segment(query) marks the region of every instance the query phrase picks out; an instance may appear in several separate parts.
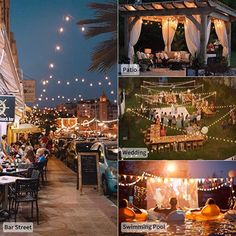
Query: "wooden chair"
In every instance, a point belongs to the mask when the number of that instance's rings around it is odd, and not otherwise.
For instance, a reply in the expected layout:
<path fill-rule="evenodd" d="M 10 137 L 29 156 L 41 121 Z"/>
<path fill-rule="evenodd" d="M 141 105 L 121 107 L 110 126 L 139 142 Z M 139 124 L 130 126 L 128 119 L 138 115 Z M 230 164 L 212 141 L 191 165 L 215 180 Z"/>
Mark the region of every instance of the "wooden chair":
<path fill-rule="evenodd" d="M 197 143 L 198 147 L 199 148 L 203 148 L 203 146 L 204 142 L 202 141 L 200 141 Z"/>
<path fill-rule="evenodd" d="M 165 152 L 166 151 L 170 151 L 170 144 L 165 144 L 164 147 Z"/>
<path fill-rule="evenodd" d="M 193 142 L 193 149 L 197 149 L 198 147 L 198 143 L 197 142 Z"/>
<path fill-rule="evenodd" d="M 186 144 L 186 148 L 187 150 L 191 150 L 192 149 L 192 145 L 191 142 L 187 142 Z"/>
<path fill-rule="evenodd" d="M 158 152 L 164 152 L 164 145 L 158 145 Z"/>
<path fill-rule="evenodd" d="M 157 145 L 152 145 L 152 149 L 155 153 L 157 150 Z"/>

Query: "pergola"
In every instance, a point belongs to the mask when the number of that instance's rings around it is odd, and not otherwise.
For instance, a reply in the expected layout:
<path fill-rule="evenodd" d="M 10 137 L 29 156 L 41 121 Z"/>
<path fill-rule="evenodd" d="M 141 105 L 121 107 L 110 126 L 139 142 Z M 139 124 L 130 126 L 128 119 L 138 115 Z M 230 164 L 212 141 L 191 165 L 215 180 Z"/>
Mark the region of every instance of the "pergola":
<path fill-rule="evenodd" d="M 150 2 L 134 1 L 128 1 L 124 0 L 119 4 L 119 8 L 120 16 L 124 18 L 124 46 L 125 54 L 128 55 L 130 44 L 130 35 L 132 30 L 135 25 L 140 19 L 144 20 L 157 21 L 161 22 L 163 18 L 167 18 L 169 17 L 177 19 L 179 23 L 189 21 L 195 26 L 199 34 L 199 38 L 200 42 L 198 42 L 199 47 L 199 55 L 201 55 L 206 64 L 207 58 L 207 45 L 209 37 L 208 28 L 209 22 L 216 21 L 224 25 L 224 39 L 219 39 L 220 43 L 227 45 L 227 57 L 230 58 L 231 54 L 231 23 L 236 20 L 236 10 L 233 9 L 217 0 L 178 0 L 174 1 L 158 0 Z M 221 42 L 226 41 L 228 42 Z"/>

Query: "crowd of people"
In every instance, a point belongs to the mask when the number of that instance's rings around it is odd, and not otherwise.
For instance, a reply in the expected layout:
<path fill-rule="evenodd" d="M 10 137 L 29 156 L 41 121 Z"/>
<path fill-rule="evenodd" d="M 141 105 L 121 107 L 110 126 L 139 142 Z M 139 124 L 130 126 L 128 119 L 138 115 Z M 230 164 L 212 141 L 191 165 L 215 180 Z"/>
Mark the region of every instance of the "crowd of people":
<path fill-rule="evenodd" d="M 163 110 L 160 114 L 157 110 L 154 109 L 149 111 L 149 117 L 153 122 L 157 124 L 161 124 L 165 126 L 175 127 L 178 129 L 183 129 L 189 127 L 189 126 L 200 125 L 200 124 L 202 117 L 201 110 L 196 111 L 198 112 L 193 112 L 193 113 L 189 115 L 189 114 L 184 115 L 183 113 L 177 114 L 174 112 L 169 112 L 167 115 L 167 112 L 163 112 Z"/>
<path fill-rule="evenodd" d="M 25 139 L 20 139 L 14 143 L 8 144 L 7 139 L 7 135 L 3 135 L 1 140 L 0 151 L 0 166 L 3 161 L 8 161 L 9 163 L 13 163 L 17 160 L 21 163 L 23 163 L 34 166 L 38 163 L 45 162 L 48 155 L 50 154 L 51 150 L 51 144 L 52 142 L 50 138 L 46 138 L 47 136 L 38 137 L 38 138 L 33 137 L 29 137 L 26 141 Z"/>
<path fill-rule="evenodd" d="M 170 216 L 173 215 L 174 212 L 179 211 L 177 215 L 178 218 L 174 217 L 173 220 L 175 221 L 179 220 L 180 221 L 184 221 L 186 213 L 179 207 L 178 206 L 178 202 L 176 197 L 172 197 L 171 199 L 170 197 L 169 203 L 170 207 L 168 208 L 161 208 L 157 206 L 146 211 L 146 216 L 142 219 L 145 220 L 156 220 L 160 219 L 166 221 L 171 220 Z M 217 216 L 221 213 L 224 214 L 223 217 L 229 219 L 235 219 L 236 215 L 236 202 L 235 200 L 233 207 L 228 210 L 221 210 L 213 198 L 208 198 L 204 206 L 199 208 L 200 209 L 194 209 L 189 211 L 187 211 L 191 213 L 198 212 L 205 216 Z M 143 211 L 127 201 L 126 199 L 122 199 L 119 204 L 119 221 L 122 222 L 132 221 L 136 221 L 137 215 L 143 213 Z"/>

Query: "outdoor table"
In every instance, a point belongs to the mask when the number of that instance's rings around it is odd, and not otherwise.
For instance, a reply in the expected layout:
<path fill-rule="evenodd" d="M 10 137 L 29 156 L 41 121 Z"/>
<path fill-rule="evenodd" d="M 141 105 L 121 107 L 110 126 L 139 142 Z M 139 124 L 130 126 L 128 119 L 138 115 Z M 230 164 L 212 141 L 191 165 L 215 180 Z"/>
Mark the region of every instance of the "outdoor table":
<path fill-rule="evenodd" d="M 8 176 L 4 175 L 5 176 L 0 176 L 0 185 L 4 186 L 4 195 L 3 202 L 2 207 L 3 205 L 3 210 L 7 210 L 8 202 L 8 188 L 9 184 L 16 183 L 14 182 L 18 179 L 24 179 L 24 178 L 12 176 Z"/>
<path fill-rule="evenodd" d="M 170 136 L 154 137 L 150 138 L 150 144 L 153 145 L 164 144 L 178 142 L 176 143 L 187 142 L 203 141 L 204 140 L 204 136 L 200 134 L 196 135 L 182 135 Z"/>
<path fill-rule="evenodd" d="M 2 172 L 0 172 L 0 176 L 3 175 L 13 176 L 16 175 L 20 174 L 25 173 L 29 170 L 27 169 L 22 169 L 16 168 L 16 170 L 12 171 L 7 171 L 6 168 L 5 169 L 4 167 Z"/>

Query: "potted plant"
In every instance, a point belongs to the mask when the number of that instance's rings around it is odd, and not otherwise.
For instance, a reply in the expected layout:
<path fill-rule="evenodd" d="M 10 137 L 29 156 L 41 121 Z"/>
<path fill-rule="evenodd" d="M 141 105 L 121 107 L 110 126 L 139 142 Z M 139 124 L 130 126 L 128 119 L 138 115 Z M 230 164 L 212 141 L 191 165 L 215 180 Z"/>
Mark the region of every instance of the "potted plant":
<path fill-rule="evenodd" d="M 151 60 L 146 58 L 147 59 L 143 59 L 139 60 L 140 70 L 141 71 L 143 72 L 149 70 L 149 68 L 151 65 Z"/>

